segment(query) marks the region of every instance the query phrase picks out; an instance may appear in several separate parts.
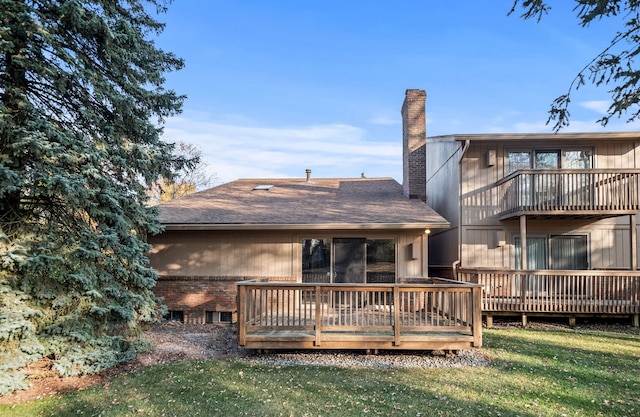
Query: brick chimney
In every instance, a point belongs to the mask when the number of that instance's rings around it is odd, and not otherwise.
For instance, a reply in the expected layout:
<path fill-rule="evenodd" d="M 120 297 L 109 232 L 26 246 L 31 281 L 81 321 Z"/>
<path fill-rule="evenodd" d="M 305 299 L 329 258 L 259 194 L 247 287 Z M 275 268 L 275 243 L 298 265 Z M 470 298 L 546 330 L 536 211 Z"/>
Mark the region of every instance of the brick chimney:
<path fill-rule="evenodd" d="M 412 89 L 407 89 L 405 99 L 401 110 L 403 129 L 403 191 L 406 196 L 412 199 L 419 199 L 426 201 L 426 125 L 426 93 L 424 90 Z"/>

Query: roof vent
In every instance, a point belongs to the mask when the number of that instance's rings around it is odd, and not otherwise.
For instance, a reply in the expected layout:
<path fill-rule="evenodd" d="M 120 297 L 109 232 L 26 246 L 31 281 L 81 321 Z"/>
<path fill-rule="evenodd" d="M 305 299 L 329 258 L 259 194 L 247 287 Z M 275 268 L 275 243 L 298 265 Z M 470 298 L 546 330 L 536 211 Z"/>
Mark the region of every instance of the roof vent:
<path fill-rule="evenodd" d="M 312 173 L 311 169 L 306 169 L 306 181 L 309 182 L 310 182 L 311 176 L 311 171 Z"/>
<path fill-rule="evenodd" d="M 263 184 L 261 185 L 257 185 L 252 189 L 255 190 L 262 190 L 267 191 L 271 189 L 274 185 L 270 184 Z"/>

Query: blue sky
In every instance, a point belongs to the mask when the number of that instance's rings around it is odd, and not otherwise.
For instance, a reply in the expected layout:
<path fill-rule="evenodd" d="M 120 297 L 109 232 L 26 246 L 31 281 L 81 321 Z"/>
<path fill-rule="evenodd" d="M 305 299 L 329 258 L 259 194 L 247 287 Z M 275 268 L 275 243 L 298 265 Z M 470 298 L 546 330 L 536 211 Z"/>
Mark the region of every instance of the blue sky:
<path fill-rule="evenodd" d="M 187 96 L 182 115 L 169 119 L 165 128 L 165 139 L 196 144 L 202 151 L 209 168 L 223 182 L 241 178 L 304 177 L 306 168 L 312 169 L 314 177 L 358 177 L 364 172 L 367 177 L 392 177 L 402 182 L 400 110 L 406 89 L 424 89 L 427 93 L 427 136 L 469 133 L 520 133 L 552 131 L 545 123 L 552 99 L 566 92 L 574 77 L 609 41 L 621 27 L 618 20 L 599 21 L 583 29 L 571 9 L 574 2 L 555 2 L 552 11 L 540 22 L 522 20 L 519 13 L 507 16 L 513 0 L 472 1 L 458 0 L 335 1 L 176 0 L 159 19 L 168 25 L 156 45 L 185 59 L 185 69 L 167 76 L 167 87 Z M 608 88 L 584 87 L 573 93 L 571 126 L 564 131 L 638 130 L 638 125 L 615 119 L 605 129 L 595 123 L 609 103 Z"/>

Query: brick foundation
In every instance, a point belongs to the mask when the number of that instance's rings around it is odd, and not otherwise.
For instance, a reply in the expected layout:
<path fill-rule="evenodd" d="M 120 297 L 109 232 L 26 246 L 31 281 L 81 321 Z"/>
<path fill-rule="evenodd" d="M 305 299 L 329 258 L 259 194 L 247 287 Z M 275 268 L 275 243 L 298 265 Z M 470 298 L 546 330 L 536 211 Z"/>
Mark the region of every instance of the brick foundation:
<path fill-rule="evenodd" d="M 237 291 L 236 282 L 253 279 L 257 277 L 217 276 L 161 276 L 153 289 L 154 294 L 163 299 L 162 303 L 170 310 L 182 311 L 184 315 L 184 322 L 192 324 L 205 324 L 207 311 L 232 313 L 234 323 L 236 318 L 236 299 Z M 272 281 L 296 282 L 296 277 L 274 277 L 267 280 Z"/>

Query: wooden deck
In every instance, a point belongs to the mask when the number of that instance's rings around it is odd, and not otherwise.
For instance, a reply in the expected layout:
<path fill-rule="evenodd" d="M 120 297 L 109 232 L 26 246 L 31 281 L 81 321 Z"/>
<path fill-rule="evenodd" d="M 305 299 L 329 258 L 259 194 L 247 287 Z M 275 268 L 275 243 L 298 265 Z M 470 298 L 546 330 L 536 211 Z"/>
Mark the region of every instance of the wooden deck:
<path fill-rule="evenodd" d="M 554 270 L 510 270 L 482 268 L 466 269 L 457 270 L 459 280 L 476 283 L 482 286 L 482 313 L 488 316 L 501 314 L 559 315 L 571 317 L 612 315 L 632 317 L 634 326 L 640 325 L 640 271 Z"/>
<path fill-rule="evenodd" d="M 482 319 L 480 307 L 480 285 L 438 279 L 422 283 L 390 284 L 300 284 L 247 281 L 238 283 L 238 340 L 241 347 L 259 349 L 349 349 L 456 350 L 480 347 L 482 343 Z"/>

